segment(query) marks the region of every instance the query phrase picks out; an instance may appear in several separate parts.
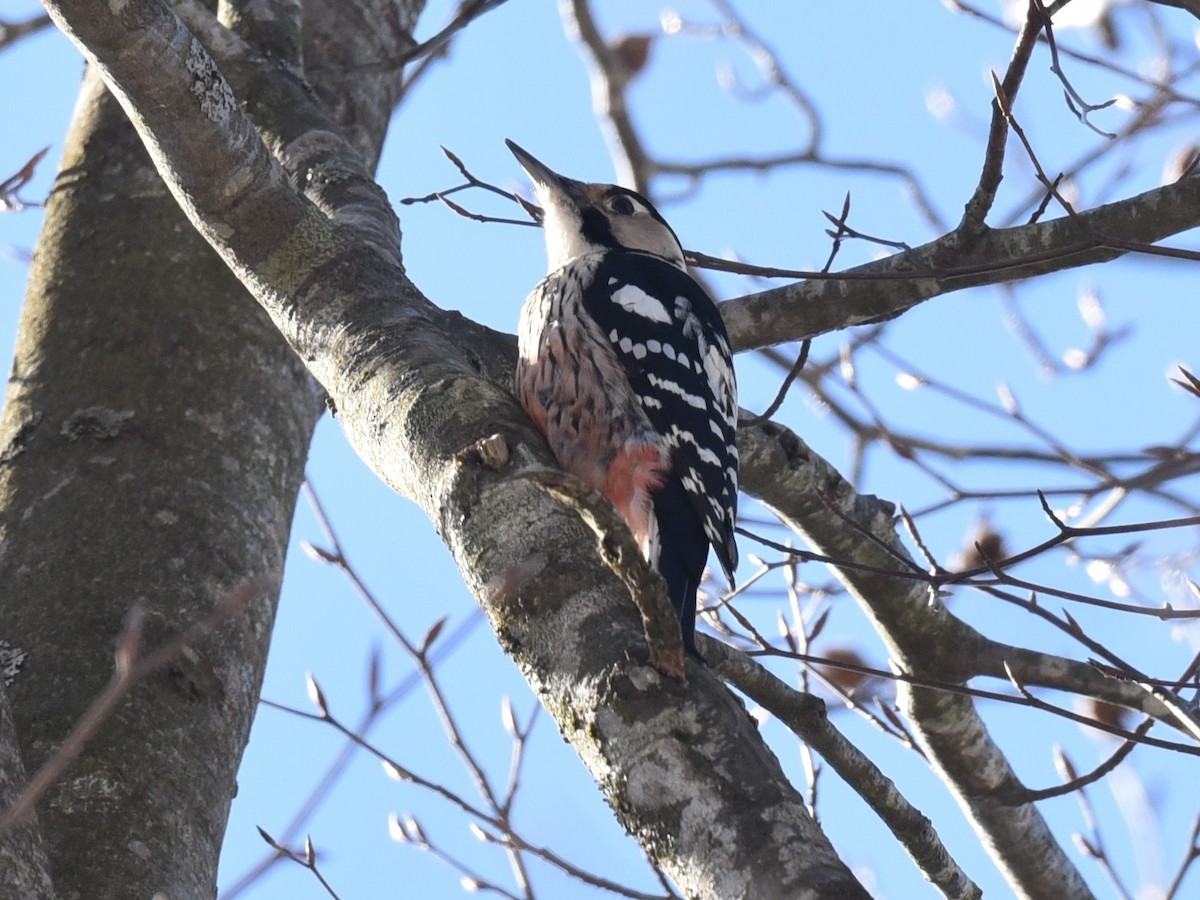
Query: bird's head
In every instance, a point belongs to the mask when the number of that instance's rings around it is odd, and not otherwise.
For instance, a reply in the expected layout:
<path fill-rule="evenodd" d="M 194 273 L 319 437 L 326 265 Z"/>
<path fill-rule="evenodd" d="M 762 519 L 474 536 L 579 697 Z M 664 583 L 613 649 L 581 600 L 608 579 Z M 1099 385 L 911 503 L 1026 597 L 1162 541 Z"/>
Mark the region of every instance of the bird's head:
<path fill-rule="evenodd" d="M 681 245 L 672 229 L 644 195 L 616 185 L 585 183 L 568 178 L 553 171 L 509 139 L 506 144 L 532 180 L 537 198 L 543 209 L 542 221 L 549 259 L 549 270 L 554 271 L 572 259 L 587 253 L 611 249 L 622 249 L 646 252 L 663 258 L 682 269 L 685 265 Z"/>

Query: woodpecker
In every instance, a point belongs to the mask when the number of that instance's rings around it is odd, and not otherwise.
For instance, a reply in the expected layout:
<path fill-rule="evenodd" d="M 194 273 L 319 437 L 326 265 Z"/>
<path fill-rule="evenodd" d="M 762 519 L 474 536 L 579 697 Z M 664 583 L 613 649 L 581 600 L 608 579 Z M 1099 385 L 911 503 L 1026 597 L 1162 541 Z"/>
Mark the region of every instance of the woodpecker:
<path fill-rule="evenodd" d="M 666 580 L 668 595 L 680 621 L 686 651 L 699 658 L 694 641 L 696 597 L 711 544 L 731 585 L 738 557 L 734 534 L 738 489 L 737 413 L 736 384 L 727 332 L 715 303 L 687 271 L 681 246 L 673 230 L 643 194 L 615 185 L 585 183 L 559 175 L 510 140 L 506 143 L 532 181 L 540 205 L 550 273 L 532 291 L 521 310 L 516 386 L 522 407 L 545 436 L 560 466 L 606 495 L 627 522 L 645 559 Z"/>

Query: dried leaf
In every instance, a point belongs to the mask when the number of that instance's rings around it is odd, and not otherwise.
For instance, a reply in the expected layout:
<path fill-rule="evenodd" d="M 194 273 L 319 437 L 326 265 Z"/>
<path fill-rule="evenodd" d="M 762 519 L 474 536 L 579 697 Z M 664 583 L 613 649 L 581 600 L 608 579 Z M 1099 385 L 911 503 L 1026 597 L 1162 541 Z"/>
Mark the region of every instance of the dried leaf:
<path fill-rule="evenodd" d="M 631 78 L 642 72 L 646 68 L 654 35 L 643 33 L 626 35 L 613 42 L 611 46 L 612 52 L 623 69 L 626 76 Z"/>

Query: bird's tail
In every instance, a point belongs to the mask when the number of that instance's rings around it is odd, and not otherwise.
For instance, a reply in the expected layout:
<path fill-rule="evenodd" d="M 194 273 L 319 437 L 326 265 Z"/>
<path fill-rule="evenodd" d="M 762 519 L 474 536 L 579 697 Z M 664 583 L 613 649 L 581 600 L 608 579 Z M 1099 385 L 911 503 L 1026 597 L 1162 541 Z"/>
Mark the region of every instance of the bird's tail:
<path fill-rule="evenodd" d="M 658 527 L 658 559 L 650 561 L 666 581 L 668 595 L 680 621 L 684 645 L 688 653 L 700 659 L 694 640 L 697 595 L 708 554 L 709 542 L 704 532 L 703 525 L 682 485 L 671 477 L 654 496 L 654 512 Z"/>

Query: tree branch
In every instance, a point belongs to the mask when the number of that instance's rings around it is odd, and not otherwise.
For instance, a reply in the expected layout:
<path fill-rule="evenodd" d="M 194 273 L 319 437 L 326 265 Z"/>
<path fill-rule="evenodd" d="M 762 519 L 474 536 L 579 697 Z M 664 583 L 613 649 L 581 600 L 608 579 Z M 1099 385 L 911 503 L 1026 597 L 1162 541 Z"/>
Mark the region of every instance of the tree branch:
<path fill-rule="evenodd" d="M 728 301 L 720 307 L 736 349 L 755 349 L 782 342 L 798 340 L 855 325 L 892 318 L 933 297 L 972 287 L 1002 283 L 1112 260 L 1136 248 L 1155 253 L 1154 243 L 1200 225 L 1200 177 L 1192 176 L 1114 203 L 1051 220 L 1005 229 L 989 229 L 971 238 L 957 230 L 926 244 L 843 272 L 845 280 L 804 281 Z"/>
<path fill-rule="evenodd" d="M 857 495 L 833 468 L 783 427 L 770 423 L 739 433 L 744 487 L 761 498 L 816 550 L 834 558 L 864 564 L 864 569 L 836 567 L 832 570 L 871 619 L 897 665 L 917 676 L 952 682 L 969 679 L 976 649 L 989 642 L 946 610 L 919 581 L 884 574 L 889 570 L 901 572 L 899 560 L 908 558 L 894 529 L 892 507 L 876 498 Z M 1016 801 L 1022 789 L 1006 758 L 991 739 L 969 697 L 901 683 L 897 692 L 924 752 L 952 790 L 996 862 L 1017 891 L 1028 897 L 1091 898 L 1090 892 L 1032 803 Z"/>
<path fill-rule="evenodd" d="M 594 108 L 599 118 L 612 156 L 616 165 L 617 181 L 649 196 L 649 183 L 653 168 L 634 127 L 626 100 L 626 91 L 631 75 L 614 48 L 608 44 L 600 33 L 592 15 L 589 0 L 559 0 L 559 12 L 568 38 L 577 44 L 580 53 L 589 65 L 589 78 Z"/>
<path fill-rule="evenodd" d="M 748 716 L 720 682 L 702 669 L 691 674 L 689 688 L 663 681 L 653 669 L 627 657 L 628 648 L 644 647 L 640 618 L 616 577 L 601 564 L 577 517 L 538 489 L 540 474 L 553 464 L 543 441 L 499 382 L 510 383 L 512 343 L 426 301 L 400 269 L 396 247 L 380 244 L 380 231 L 333 223 L 296 192 L 249 125 L 207 54 L 157 1 L 128 0 L 119 16 L 86 0 L 47 0 L 52 14 L 87 55 L 94 57 L 153 152 L 156 165 L 201 232 L 234 268 L 332 397 L 352 445 L 385 482 L 418 502 L 435 522 L 501 639 L 596 778 L 623 824 L 689 894 L 712 897 L 755 894 L 867 896 L 816 826 Z M 513 452 L 500 472 L 464 459 L 458 451 L 498 431 Z"/>
<path fill-rule="evenodd" d="M 882 772 L 829 722 L 823 701 L 789 687 L 752 659 L 721 642 L 702 634 L 697 637 L 705 655 L 719 674 L 786 725 L 815 750 L 871 807 L 907 851 L 927 879 L 947 898 L 980 898 L 980 890 L 961 869 L 945 848 L 929 820 L 905 798 Z"/>
<path fill-rule="evenodd" d="M 962 228 L 977 229 L 983 227 L 985 219 L 992 206 L 1002 178 L 1008 132 L 1006 111 L 995 98 L 992 103 L 992 116 L 980 179 L 975 191 L 965 209 Z M 1018 35 L 1011 59 L 1002 83 L 1003 93 L 1010 101 L 1015 98 L 1022 82 L 1034 47 L 1042 30 L 1044 20 L 1041 8 L 1031 0 L 1025 21 Z"/>
<path fill-rule="evenodd" d="M 51 20 L 49 16 L 41 15 L 24 20 L 15 22 L 0 20 L 0 51 L 4 50 L 18 42 L 22 39 L 38 32 L 51 25 Z"/>

